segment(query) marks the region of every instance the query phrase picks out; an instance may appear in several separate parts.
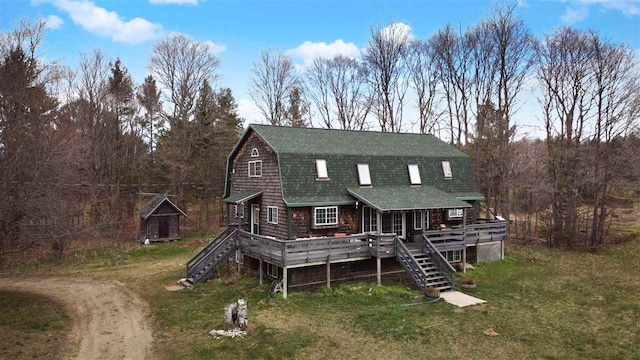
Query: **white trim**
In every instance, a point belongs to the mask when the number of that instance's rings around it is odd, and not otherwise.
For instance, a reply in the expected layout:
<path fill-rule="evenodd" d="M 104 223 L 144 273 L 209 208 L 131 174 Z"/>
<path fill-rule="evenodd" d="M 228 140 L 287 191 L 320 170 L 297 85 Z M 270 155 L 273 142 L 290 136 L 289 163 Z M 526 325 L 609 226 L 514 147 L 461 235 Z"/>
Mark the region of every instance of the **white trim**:
<path fill-rule="evenodd" d="M 410 184 L 413 185 L 421 185 L 421 179 L 418 165 L 416 164 L 408 164 L 407 166 L 410 179 Z"/>
<path fill-rule="evenodd" d="M 278 224 L 278 207 L 276 206 L 267 206 L 267 223 L 274 224 Z M 273 220 L 272 218 L 273 216 Z"/>
<path fill-rule="evenodd" d="M 251 156 L 252 158 L 255 157 L 259 157 L 259 152 L 257 148 L 253 148 L 251 152 Z"/>
<path fill-rule="evenodd" d="M 253 234 L 259 235 L 260 231 L 260 224 L 259 226 L 260 221 L 259 216 L 260 216 L 259 209 L 259 205 L 257 204 L 252 204 L 251 207 L 251 218 L 250 225 L 251 227 L 250 232 Z M 256 225 L 258 229 L 254 231 L 254 225 Z M 256 217 L 256 213 L 257 211 L 257 215 Z"/>
<path fill-rule="evenodd" d="M 252 161 L 249 161 L 248 164 L 248 177 L 253 178 L 258 177 L 262 177 L 262 160 L 256 160 Z M 254 164 L 255 164 L 254 171 L 255 172 L 253 176 L 251 173 L 251 165 Z M 258 169 L 260 170 L 258 175 Z M 258 166 L 259 163 L 259 168 Z"/>
<path fill-rule="evenodd" d="M 313 213 L 314 221 L 314 226 L 321 226 L 338 225 L 339 221 L 339 217 L 338 206 L 327 206 L 323 207 L 314 207 Z M 325 218 L 326 222 L 322 223 L 318 223 L 318 219 L 317 212 L 319 210 L 325 210 Z M 327 214 L 330 209 L 335 209 L 335 222 L 330 222 L 329 223 Z"/>
<path fill-rule="evenodd" d="M 357 164 L 357 168 L 359 183 L 360 186 L 371 186 L 372 184 L 370 173 L 369 165 L 367 164 Z"/>
<path fill-rule="evenodd" d="M 430 210 L 425 210 L 424 217 L 424 225 L 423 230 L 431 230 L 430 227 Z"/>
<path fill-rule="evenodd" d="M 324 159 L 317 159 L 315 160 L 317 175 L 317 180 L 328 180 L 329 178 L 328 174 L 327 161 Z"/>
<path fill-rule="evenodd" d="M 424 223 L 424 214 L 423 210 L 414 210 L 414 230 L 422 230 Z M 418 216 L 420 217 L 419 221 L 416 220 L 418 220 Z"/>
<path fill-rule="evenodd" d="M 371 207 L 367 205 L 362 205 L 362 211 L 361 228 L 363 232 L 368 232 L 365 229 L 365 223 L 368 223 L 369 233 L 379 233 L 379 215 L 376 209 Z M 365 219 L 365 209 L 368 209 L 369 213 L 369 217 Z M 372 225 L 375 221 L 375 230 L 372 230 Z"/>

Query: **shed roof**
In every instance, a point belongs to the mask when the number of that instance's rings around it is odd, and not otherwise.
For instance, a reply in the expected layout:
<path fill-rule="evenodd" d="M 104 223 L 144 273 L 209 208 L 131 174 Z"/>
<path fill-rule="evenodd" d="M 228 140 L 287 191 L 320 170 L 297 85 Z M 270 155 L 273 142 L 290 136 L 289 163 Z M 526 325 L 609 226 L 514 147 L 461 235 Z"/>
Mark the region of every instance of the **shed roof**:
<path fill-rule="evenodd" d="M 145 220 L 155 212 L 162 204 L 166 202 L 174 208 L 181 214 L 186 217 L 187 216 L 179 207 L 169 200 L 167 196 L 163 194 L 158 194 L 153 197 L 139 212 L 139 216 Z"/>
<path fill-rule="evenodd" d="M 380 211 L 399 210 L 434 209 L 449 208 L 468 208 L 472 205 L 458 199 L 454 196 L 429 186 L 387 186 L 385 187 L 369 187 L 349 188 L 348 192 L 359 200 L 372 207 Z"/>

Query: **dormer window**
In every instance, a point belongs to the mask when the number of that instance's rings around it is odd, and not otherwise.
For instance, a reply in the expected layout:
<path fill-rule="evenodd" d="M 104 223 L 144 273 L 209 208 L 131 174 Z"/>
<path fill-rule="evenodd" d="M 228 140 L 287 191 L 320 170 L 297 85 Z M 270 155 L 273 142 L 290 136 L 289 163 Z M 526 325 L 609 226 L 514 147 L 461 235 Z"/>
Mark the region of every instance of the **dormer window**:
<path fill-rule="evenodd" d="M 445 180 L 446 179 L 452 179 L 452 172 L 451 168 L 450 163 L 449 161 L 442 161 L 442 168 Z"/>
<path fill-rule="evenodd" d="M 317 159 L 316 162 L 317 176 L 317 180 L 329 180 L 328 175 L 327 164 L 326 160 L 322 159 Z"/>
<path fill-rule="evenodd" d="M 253 148 L 251 152 L 251 157 L 259 157 L 259 152 L 257 148 Z"/>
<path fill-rule="evenodd" d="M 367 164 L 357 164 L 358 175 L 359 177 L 359 182 L 360 186 L 369 186 L 372 184 L 369 169 L 369 165 Z"/>
<path fill-rule="evenodd" d="M 410 178 L 410 184 L 413 185 L 421 185 L 421 180 L 418 165 L 414 164 L 409 164 L 408 166 L 408 170 Z"/>

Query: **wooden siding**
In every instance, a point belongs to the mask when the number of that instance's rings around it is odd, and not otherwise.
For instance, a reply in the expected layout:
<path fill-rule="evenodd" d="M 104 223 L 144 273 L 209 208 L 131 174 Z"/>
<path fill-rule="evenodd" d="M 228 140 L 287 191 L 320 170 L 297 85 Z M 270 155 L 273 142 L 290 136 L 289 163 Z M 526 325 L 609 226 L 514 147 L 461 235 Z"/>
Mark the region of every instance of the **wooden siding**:
<path fill-rule="evenodd" d="M 338 206 L 339 211 L 338 226 L 329 227 L 322 229 L 313 229 L 313 207 L 295 208 L 291 208 L 291 226 L 292 238 L 320 237 L 321 236 L 332 236 L 337 233 L 354 234 L 360 232 L 360 224 L 359 210 L 354 206 Z"/>
<path fill-rule="evenodd" d="M 166 239 L 176 239 L 180 238 L 179 225 L 180 227 L 180 216 L 176 214 L 167 214 L 163 215 L 151 215 L 146 221 L 142 221 L 140 225 L 139 234 L 139 240 L 143 241 L 148 238 L 152 241 L 161 240 L 159 237 L 159 226 L 158 217 L 163 216 L 169 217 L 169 237 Z"/>
<path fill-rule="evenodd" d="M 277 156 L 273 150 L 254 132 L 245 141 L 232 160 L 232 166 L 233 172 L 230 179 L 231 185 L 230 189 L 232 194 L 247 190 L 258 190 L 263 191 L 262 195 L 249 201 L 245 207 L 242 222 L 244 230 L 249 230 L 251 204 L 259 204 L 260 211 L 259 231 L 261 235 L 271 236 L 281 239 L 288 239 L 287 210 L 283 200 Z M 249 161 L 262 160 L 262 177 L 248 177 L 248 171 Z M 271 224 L 267 222 L 267 206 L 276 206 L 278 210 L 278 224 Z M 239 219 L 234 217 L 233 205 L 230 205 L 229 224 L 237 224 Z M 259 156 L 251 158 L 251 153 L 254 148 L 258 150 Z"/>

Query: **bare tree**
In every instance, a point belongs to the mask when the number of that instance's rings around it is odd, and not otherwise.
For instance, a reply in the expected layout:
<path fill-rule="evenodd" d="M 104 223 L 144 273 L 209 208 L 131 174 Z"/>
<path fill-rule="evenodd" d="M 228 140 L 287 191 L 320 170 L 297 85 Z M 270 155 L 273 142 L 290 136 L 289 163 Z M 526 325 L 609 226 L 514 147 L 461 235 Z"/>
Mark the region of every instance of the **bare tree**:
<path fill-rule="evenodd" d="M 370 94 L 366 92 L 366 74 L 364 69 L 356 60 L 340 55 L 338 55 L 330 59 L 322 58 L 315 59 L 312 66 L 307 73 L 307 88 L 310 95 L 322 120 L 322 126 L 329 129 L 336 127 L 345 130 L 361 130 L 366 127 L 367 119 L 371 106 Z"/>
<path fill-rule="evenodd" d="M 294 87 L 298 86 L 298 79 L 295 74 L 293 64 L 290 57 L 277 49 L 271 49 L 262 51 L 260 61 L 253 63 L 251 85 L 249 92 L 254 102 L 264 117 L 266 121 L 274 125 L 281 125 L 285 124 L 286 107 L 286 101 Z"/>
<path fill-rule="evenodd" d="M 218 78 L 218 72 L 220 65 L 220 59 L 211 53 L 209 44 L 196 41 L 182 34 L 177 33 L 169 36 L 154 44 L 148 68 L 167 93 L 169 102 L 173 107 L 172 111 L 165 115 L 172 129 L 178 124 L 184 124 L 192 118 L 198 91 L 202 83 L 205 79 L 213 84 Z"/>
<path fill-rule="evenodd" d="M 407 49 L 406 56 L 406 61 L 411 81 L 412 86 L 416 94 L 420 133 L 433 133 L 440 121 L 441 113 L 438 107 L 438 94 L 437 90 L 438 86 L 439 76 L 434 58 L 433 48 L 430 43 L 417 40 L 411 42 Z"/>
<path fill-rule="evenodd" d="M 408 88 L 406 65 L 404 61 L 404 56 L 410 41 L 410 35 L 405 27 L 398 23 L 393 23 L 386 27 L 372 27 L 370 31 L 371 36 L 363 55 L 363 61 L 368 73 L 369 90 L 372 94 L 373 104 L 372 109 L 374 114 L 377 118 L 382 131 L 398 132 L 402 131 L 404 99 Z"/>
<path fill-rule="evenodd" d="M 157 146 L 157 139 L 163 130 L 164 124 L 162 117 L 160 116 L 162 111 L 161 93 L 157 86 L 154 77 L 150 75 L 145 78 L 144 83 L 140 86 L 136 95 L 138 101 L 144 110 L 144 114 L 142 118 L 140 118 L 140 125 L 142 129 L 142 136 L 148 143 L 152 157 L 155 157 L 155 150 Z"/>
<path fill-rule="evenodd" d="M 561 28 L 551 35 L 547 35 L 536 47 L 536 61 L 538 65 L 536 76 L 540 84 L 541 97 L 539 100 L 542 107 L 547 137 L 548 168 L 551 190 L 551 198 L 553 226 L 551 234 L 555 244 L 559 245 L 563 241 L 570 245 L 575 241 L 578 230 L 578 202 L 579 170 L 581 166 L 580 147 L 584 139 L 585 125 L 590 115 L 590 111 L 593 106 L 593 99 L 590 88 L 593 80 L 593 71 L 590 61 L 594 55 L 588 34 L 568 28 Z"/>

